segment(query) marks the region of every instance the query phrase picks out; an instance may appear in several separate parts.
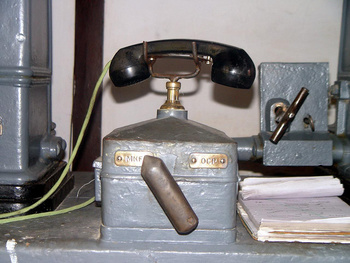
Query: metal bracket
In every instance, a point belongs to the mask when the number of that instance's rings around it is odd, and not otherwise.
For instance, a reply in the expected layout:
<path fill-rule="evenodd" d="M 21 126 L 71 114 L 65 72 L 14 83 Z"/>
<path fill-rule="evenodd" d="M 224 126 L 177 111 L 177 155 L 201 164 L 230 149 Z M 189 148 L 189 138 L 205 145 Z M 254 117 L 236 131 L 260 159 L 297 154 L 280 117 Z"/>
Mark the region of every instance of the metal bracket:
<path fill-rule="evenodd" d="M 185 74 L 169 74 L 155 73 L 153 69 L 153 66 L 158 58 L 171 57 L 184 57 L 188 58 L 188 56 L 187 55 L 175 54 L 170 53 L 166 54 L 149 55 L 148 52 L 148 45 L 146 41 L 144 41 L 143 44 L 143 49 L 144 59 L 148 65 L 151 76 L 157 78 L 166 78 L 170 80 L 172 82 L 176 82 L 180 79 L 186 79 L 195 77 L 200 73 L 201 67 L 200 61 L 202 60 L 207 62 L 211 61 L 210 57 L 204 57 L 200 58 L 198 55 L 196 42 L 192 42 L 192 56 L 191 56 L 195 64 L 195 71 L 191 73 Z"/>

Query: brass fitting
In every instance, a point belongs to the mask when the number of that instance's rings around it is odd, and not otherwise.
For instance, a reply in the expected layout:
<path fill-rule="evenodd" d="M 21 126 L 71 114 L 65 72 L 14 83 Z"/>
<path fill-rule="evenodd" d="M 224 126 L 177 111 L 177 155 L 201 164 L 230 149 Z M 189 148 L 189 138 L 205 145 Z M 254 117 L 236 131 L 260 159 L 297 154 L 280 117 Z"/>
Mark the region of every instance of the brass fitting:
<path fill-rule="evenodd" d="M 162 109 L 169 109 L 184 110 L 184 108 L 181 104 L 179 100 L 179 91 L 181 87 L 181 84 L 182 83 L 169 81 L 170 82 L 166 82 L 167 94 L 167 99 L 165 103 L 159 108 Z"/>

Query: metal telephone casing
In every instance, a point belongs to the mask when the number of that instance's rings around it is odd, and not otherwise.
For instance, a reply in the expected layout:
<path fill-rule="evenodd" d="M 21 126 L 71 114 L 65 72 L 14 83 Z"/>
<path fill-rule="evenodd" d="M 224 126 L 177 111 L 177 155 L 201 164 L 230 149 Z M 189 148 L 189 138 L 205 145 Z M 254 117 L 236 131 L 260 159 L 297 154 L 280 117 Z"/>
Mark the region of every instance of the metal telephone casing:
<path fill-rule="evenodd" d="M 245 51 L 236 47 L 200 40 L 173 39 L 169 40 L 146 42 L 120 49 L 112 59 L 109 74 L 115 86 L 122 87 L 137 83 L 151 77 L 166 78 L 167 100 L 158 110 L 156 119 L 117 129 L 104 138 L 103 145 L 102 167 L 95 161 L 96 173 L 97 201 L 102 200 L 102 216 L 101 239 L 106 241 L 131 242 L 140 241 L 167 242 L 193 242 L 213 244 L 234 242 L 236 234 L 236 201 L 238 174 L 237 159 L 237 145 L 235 141 L 219 131 L 201 124 L 187 120 L 187 113 L 179 100 L 179 92 L 181 85 L 177 80 L 185 78 L 193 78 L 199 74 L 201 62 L 212 64 L 211 78 L 213 82 L 236 88 L 250 89 L 255 77 L 255 65 Z M 152 67 L 158 58 L 192 58 L 196 69 L 191 73 L 156 73 Z M 155 171 L 160 163 L 162 167 L 159 178 Z M 152 155 L 156 158 L 147 157 L 142 162 L 142 156 Z M 151 159 L 158 161 L 150 163 Z"/>
<path fill-rule="evenodd" d="M 168 117 L 163 117 L 116 129 L 104 138 L 103 143 L 102 170 L 97 173 L 97 182 L 101 182 L 102 219 L 101 234 L 101 239 L 107 241 L 133 242 L 137 241 L 164 242 L 230 243 L 235 241 L 236 231 L 236 199 L 238 175 L 237 158 L 237 143 L 220 131 L 184 118 Z M 199 224 L 196 230 L 188 235 L 179 235 L 174 229 L 144 181 L 140 174 L 141 170 L 140 153 L 151 154 L 162 159 L 180 187 L 199 219 Z M 193 160 L 193 154 L 222 154 L 227 157 L 227 164 L 218 168 L 191 168 L 191 162 L 208 162 L 208 166 L 220 160 Z M 130 165 L 116 165 L 119 152 L 135 154 L 134 163 Z"/>

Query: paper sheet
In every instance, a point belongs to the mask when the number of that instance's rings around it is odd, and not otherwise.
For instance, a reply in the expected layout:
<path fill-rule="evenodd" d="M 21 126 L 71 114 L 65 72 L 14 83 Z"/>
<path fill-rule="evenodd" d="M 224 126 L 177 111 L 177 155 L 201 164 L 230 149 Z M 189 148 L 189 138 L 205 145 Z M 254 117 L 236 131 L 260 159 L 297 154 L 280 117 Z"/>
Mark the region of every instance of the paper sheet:
<path fill-rule="evenodd" d="M 343 193 L 343 188 L 339 180 L 330 176 L 324 176 L 322 177 L 285 177 L 263 178 L 248 178 L 240 183 L 241 190 L 239 193 L 239 200 L 237 208 L 241 217 L 253 238 L 262 241 L 305 242 L 340 243 L 350 243 L 350 206 L 337 197 Z"/>
<path fill-rule="evenodd" d="M 247 178 L 242 182 L 240 184 L 241 189 L 240 194 L 243 200 L 261 199 L 284 198 L 288 199 L 293 198 L 320 197 L 338 196 L 343 195 L 344 189 L 338 178 L 334 178 L 331 176 L 321 176 L 317 177 L 295 177 L 261 178 Z"/>

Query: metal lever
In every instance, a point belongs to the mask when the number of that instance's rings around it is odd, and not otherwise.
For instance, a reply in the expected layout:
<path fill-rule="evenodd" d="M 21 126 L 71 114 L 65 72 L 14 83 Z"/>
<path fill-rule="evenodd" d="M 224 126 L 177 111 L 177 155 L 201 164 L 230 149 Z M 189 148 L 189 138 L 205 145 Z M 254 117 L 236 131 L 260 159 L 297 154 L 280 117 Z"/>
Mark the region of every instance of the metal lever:
<path fill-rule="evenodd" d="M 309 90 L 303 87 L 298 94 L 292 103 L 284 114 L 275 130 L 274 131 L 270 138 L 270 141 L 275 144 L 277 144 L 280 140 L 293 120 L 300 108 L 304 102 L 309 93 Z"/>
<path fill-rule="evenodd" d="M 180 234 L 189 234 L 198 226 L 198 218 L 178 185 L 168 170 L 163 161 L 159 158 L 151 156 L 144 156 L 143 163 L 141 169 L 141 175 L 157 200 L 175 229 Z"/>

